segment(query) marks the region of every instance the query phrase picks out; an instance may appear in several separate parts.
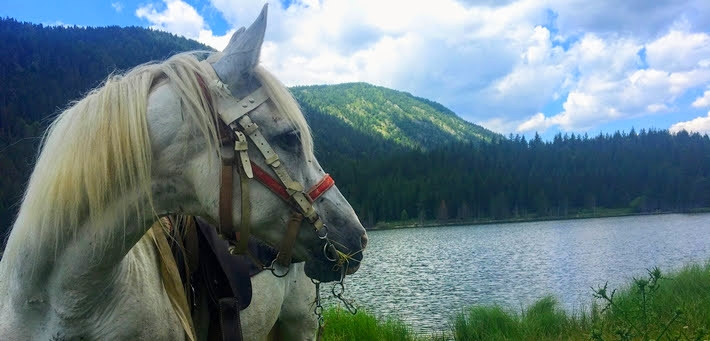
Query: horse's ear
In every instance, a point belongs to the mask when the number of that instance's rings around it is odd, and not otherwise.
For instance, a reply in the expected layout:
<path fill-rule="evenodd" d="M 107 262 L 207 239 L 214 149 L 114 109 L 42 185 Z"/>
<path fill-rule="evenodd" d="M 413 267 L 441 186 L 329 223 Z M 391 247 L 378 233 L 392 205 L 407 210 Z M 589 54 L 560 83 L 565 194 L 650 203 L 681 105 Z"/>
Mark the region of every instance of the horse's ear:
<path fill-rule="evenodd" d="M 235 42 L 241 35 L 241 34 L 245 32 L 245 27 L 241 27 L 233 34 L 229 41 L 228 46 L 229 46 Z M 224 52 L 227 50 L 226 47 L 225 50 L 222 51 Z"/>
<path fill-rule="evenodd" d="M 251 26 L 245 30 L 242 28 L 235 32 L 227 46 L 223 51 L 223 55 L 218 61 L 213 64 L 214 69 L 221 81 L 230 86 L 239 83 L 239 81 L 249 75 L 258 63 L 260 53 L 266 28 L 268 3 L 263 8 L 259 16 Z"/>

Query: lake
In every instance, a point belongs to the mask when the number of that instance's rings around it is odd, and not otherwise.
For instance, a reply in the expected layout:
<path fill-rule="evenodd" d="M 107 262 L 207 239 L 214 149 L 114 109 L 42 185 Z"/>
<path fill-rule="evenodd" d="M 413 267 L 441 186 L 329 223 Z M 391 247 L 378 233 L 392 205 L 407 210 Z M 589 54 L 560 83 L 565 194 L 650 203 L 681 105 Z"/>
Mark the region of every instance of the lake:
<path fill-rule="evenodd" d="M 359 271 L 346 279 L 346 297 L 355 299 L 356 305 L 380 316 L 397 316 L 419 332 L 431 332 L 447 329 L 452 314 L 467 306 L 498 304 L 518 311 L 546 294 L 553 294 L 568 311 L 588 307 L 592 301 L 592 288 L 608 282 L 611 289 L 627 284 L 632 276 L 643 276 L 650 267 L 658 266 L 664 271 L 676 269 L 690 262 L 704 262 L 710 258 L 710 214 L 671 214 L 663 215 L 464 226 L 371 231 L 364 261 Z"/>

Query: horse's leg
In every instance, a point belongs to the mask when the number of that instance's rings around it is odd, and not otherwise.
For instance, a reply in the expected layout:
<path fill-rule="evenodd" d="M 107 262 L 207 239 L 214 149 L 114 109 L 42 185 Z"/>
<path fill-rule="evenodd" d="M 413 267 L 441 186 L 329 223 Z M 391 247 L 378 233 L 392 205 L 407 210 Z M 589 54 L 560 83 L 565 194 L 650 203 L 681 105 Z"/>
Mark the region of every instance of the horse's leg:
<path fill-rule="evenodd" d="M 273 276 L 271 272 L 264 271 L 252 277 L 252 300 L 250 305 L 241 312 L 241 323 L 245 340 L 266 340 L 273 326 L 275 325 L 280 313 L 284 298 L 286 277 L 280 278 Z"/>
<path fill-rule="evenodd" d="M 284 278 L 288 280 L 286 294 L 277 325 L 279 326 L 279 340 L 315 340 L 318 327 L 318 322 L 313 310 L 314 309 L 316 294 L 314 285 L 304 272 L 304 263 L 296 263 L 291 265 L 291 270 L 289 275 Z"/>

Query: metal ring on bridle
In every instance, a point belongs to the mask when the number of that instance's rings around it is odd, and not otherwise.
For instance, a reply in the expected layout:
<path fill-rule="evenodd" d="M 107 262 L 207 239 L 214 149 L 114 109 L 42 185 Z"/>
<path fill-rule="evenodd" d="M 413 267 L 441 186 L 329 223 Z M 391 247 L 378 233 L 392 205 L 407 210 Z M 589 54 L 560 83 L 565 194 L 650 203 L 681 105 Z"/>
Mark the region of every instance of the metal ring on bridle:
<path fill-rule="evenodd" d="M 328 238 L 328 229 L 327 225 L 324 224 L 322 228 L 321 229 L 317 231 L 317 235 L 319 239 L 324 240 Z M 320 231 L 325 231 L 323 235 L 321 237 L 321 235 Z"/>
<path fill-rule="evenodd" d="M 277 258 L 275 258 L 268 267 L 264 267 L 265 270 L 270 270 L 273 276 L 274 275 L 276 277 L 281 278 L 286 276 L 290 271 L 290 267 L 285 267 L 286 271 L 282 274 L 278 274 L 275 267 L 276 261 Z"/>
<path fill-rule="evenodd" d="M 336 262 L 337 261 L 337 250 L 335 251 L 336 253 L 336 257 L 335 255 L 332 259 L 329 255 L 328 248 L 329 246 L 333 248 L 335 250 L 335 248 L 332 243 L 331 243 L 328 241 L 325 242 L 323 250 L 324 256 L 328 261 Z"/>
<path fill-rule="evenodd" d="M 332 292 L 333 296 L 339 297 L 343 295 L 345 291 L 344 284 L 345 283 L 340 282 L 332 286 Z M 339 285 L 340 289 L 339 293 L 336 293 L 336 289 Z"/>
<path fill-rule="evenodd" d="M 353 303 L 344 297 L 343 296 L 345 289 L 343 281 L 342 280 L 338 283 L 332 286 L 332 292 L 333 296 L 340 300 L 343 304 L 346 309 L 352 314 L 356 314 L 358 310 L 357 309 L 353 304 Z M 338 293 L 336 293 L 336 289 L 338 286 L 339 283 L 340 289 Z"/>

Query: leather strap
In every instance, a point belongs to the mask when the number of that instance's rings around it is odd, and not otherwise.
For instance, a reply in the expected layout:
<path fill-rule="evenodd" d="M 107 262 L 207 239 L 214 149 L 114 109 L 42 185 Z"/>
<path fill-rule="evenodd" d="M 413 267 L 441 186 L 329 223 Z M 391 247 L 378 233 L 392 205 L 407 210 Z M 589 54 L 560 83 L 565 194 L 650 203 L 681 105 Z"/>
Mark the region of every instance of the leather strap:
<path fill-rule="evenodd" d="M 237 138 L 234 148 L 235 152 L 239 154 L 239 159 L 241 167 L 244 171 L 247 178 L 253 178 L 253 175 L 250 160 L 248 154 L 248 142 L 244 134 L 240 131 L 234 131 Z"/>
<path fill-rule="evenodd" d="M 288 192 L 285 186 L 282 185 L 279 181 L 269 174 L 258 165 L 252 161 L 251 164 L 255 178 L 272 192 L 277 195 L 285 201 L 289 201 L 291 196 Z M 318 184 L 314 185 L 307 193 L 311 201 L 314 201 L 332 187 L 334 186 L 334 180 L 329 174 L 325 174 Z"/>
<path fill-rule="evenodd" d="M 249 213 L 246 178 L 252 178 L 252 173 L 270 190 L 278 195 L 312 224 L 317 232 L 325 226 L 311 203 L 334 185 L 334 181 L 328 174 L 306 193 L 302 184 L 292 179 L 280 161 L 279 157 L 259 130 L 258 126 L 247 114 L 269 99 L 268 91 L 262 86 L 239 102 L 231 96 L 220 96 L 216 102 L 217 110 L 215 110 L 210 94 L 202 79 L 198 76 L 202 90 L 206 92 L 210 109 L 221 132 L 225 126 L 229 124 L 231 141 L 222 142 L 223 164 L 219 208 L 220 231 L 230 237 L 234 236 L 237 241 L 237 247 L 230 249 L 230 253 L 243 254 L 247 252 L 246 244 L 249 232 Z M 242 190 L 242 213 L 241 232 L 233 233 L 231 207 L 233 176 L 235 153 L 239 153 L 241 167 L 239 167 Z M 242 134 L 247 135 L 262 155 L 266 163 L 276 175 L 276 179 L 248 159 L 246 140 Z M 287 235 L 282 242 L 284 257 L 279 261 L 289 265 L 292 248 L 298 231 L 296 227 L 287 229 Z M 203 70 L 211 75 L 217 76 L 209 63 L 202 62 Z M 225 85 L 221 83 L 218 77 L 213 77 L 213 82 L 211 86 L 226 89 Z"/>
<path fill-rule="evenodd" d="M 250 204 L 248 180 L 247 170 L 242 167 L 237 167 L 239 171 L 241 194 L 241 223 L 239 227 L 239 231 L 237 234 L 237 244 L 235 250 L 237 254 L 246 254 L 248 251 L 248 243 L 250 232 L 251 208 Z"/>
<path fill-rule="evenodd" d="M 334 180 L 329 174 L 325 174 L 322 180 L 307 191 L 308 195 L 312 201 L 314 201 L 328 190 L 334 185 Z"/>
<path fill-rule="evenodd" d="M 194 218 L 190 217 L 182 217 L 183 232 L 182 230 L 183 238 L 183 247 L 184 247 L 186 263 L 188 268 L 188 276 L 193 274 L 197 269 L 199 265 L 199 246 L 196 228 Z"/>
<path fill-rule="evenodd" d="M 285 187 L 277 180 L 252 161 L 252 168 L 255 178 L 261 183 L 265 186 L 271 191 L 285 201 L 289 201 L 290 196 Z"/>
<path fill-rule="evenodd" d="M 303 219 L 303 215 L 298 213 L 294 213 L 290 218 L 287 227 L 286 232 L 283 238 L 279 249 L 279 253 L 277 254 L 276 263 L 284 267 L 290 266 L 292 259 L 292 253 L 298 234 Z"/>
<path fill-rule="evenodd" d="M 219 237 L 214 229 L 206 221 L 196 216 L 195 220 L 199 230 L 217 259 L 217 262 L 223 271 L 227 278 L 226 279 L 232 292 L 231 296 L 240 296 L 239 302 L 242 309 L 247 307 L 251 301 L 251 284 L 248 266 L 243 262 L 238 261 L 228 250 L 229 246 L 228 242 Z M 225 298 L 230 295 L 221 295 Z"/>
<path fill-rule="evenodd" d="M 238 299 L 235 297 L 225 297 L 218 300 L 220 325 L 222 333 L 222 341 L 230 341 L 243 340 L 240 319 L 240 305 Z"/>
<path fill-rule="evenodd" d="M 222 155 L 221 178 L 219 198 L 219 228 L 221 233 L 231 238 L 235 237 L 232 227 L 233 225 L 232 206 L 233 192 L 233 175 L 234 153 L 233 145 L 223 145 L 222 150 Z"/>
<path fill-rule="evenodd" d="M 226 124 L 231 124 L 250 112 L 270 98 L 265 88 L 261 87 L 243 99 L 238 101 L 232 97 L 226 98 L 219 102 L 218 107 L 220 117 Z"/>

